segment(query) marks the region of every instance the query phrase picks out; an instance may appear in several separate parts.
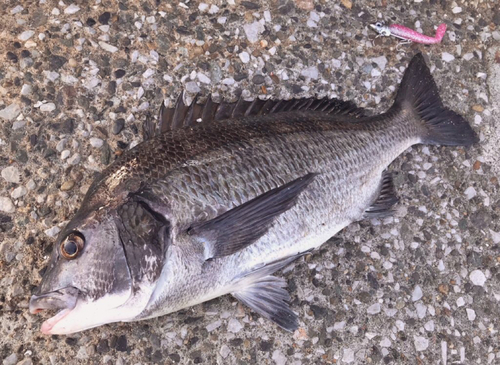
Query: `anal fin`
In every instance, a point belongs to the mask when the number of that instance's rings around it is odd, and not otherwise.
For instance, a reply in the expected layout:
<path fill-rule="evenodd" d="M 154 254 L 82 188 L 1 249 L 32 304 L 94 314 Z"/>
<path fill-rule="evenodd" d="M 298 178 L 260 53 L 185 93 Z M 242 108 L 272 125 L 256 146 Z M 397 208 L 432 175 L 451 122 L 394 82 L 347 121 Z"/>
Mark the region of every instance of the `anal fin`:
<path fill-rule="evenodd" d="M 399 200 L 396 193 L 393 181 L 392 174 L 387 172 L 383 172 L 382 179 L 380 191 L 378 197 L 375 201 L 365 212 L 365 218 L 374 218 L 381 217 L 392 214 L 392 209 Z"/>

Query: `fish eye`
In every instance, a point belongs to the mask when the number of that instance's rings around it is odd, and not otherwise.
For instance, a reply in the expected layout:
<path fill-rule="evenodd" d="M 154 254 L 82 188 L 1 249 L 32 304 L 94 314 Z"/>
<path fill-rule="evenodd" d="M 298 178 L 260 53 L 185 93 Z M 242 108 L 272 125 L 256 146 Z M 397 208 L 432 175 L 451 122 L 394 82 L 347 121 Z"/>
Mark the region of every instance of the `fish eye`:
<path fill-rule="evenodd" d="M 83 236 L 77 232 L 73 232 L 66 237 L 61 243 L 60 248 L 61 255 L 66 259 L 69 260 L 75 259 L 82 250 L 84 246 L 85 241 Z"/>
<path fill-rule="evenodd" d="M 377 22 L 376 24 L 375 22 L 375 26 L 379 28 L 382 27 L 382 23 L 381 22 Z"/>

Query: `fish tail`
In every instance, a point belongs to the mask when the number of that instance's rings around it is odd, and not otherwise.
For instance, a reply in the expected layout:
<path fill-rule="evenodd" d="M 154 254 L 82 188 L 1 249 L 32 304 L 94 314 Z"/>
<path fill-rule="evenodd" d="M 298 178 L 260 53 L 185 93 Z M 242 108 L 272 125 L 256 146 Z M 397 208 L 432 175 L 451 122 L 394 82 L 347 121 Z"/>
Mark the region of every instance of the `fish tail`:
<path fill-rule="evenodd" d="M 447 108 L 443 104 L 439 94 L 437 86 L 427 66 L 421 53 L 417 53 L 411 61 L 405 73 L 397 94 L 395 103 L 393 107 L 402 111 L 409 110 L 418 116 L 417 121 L 420 125 L 418 129 L 420 133 L 421 142 L 425 144 L 455 146 L 468 146 L 478 142 L 478 137 L 469 124 L 462 116 Z"/>

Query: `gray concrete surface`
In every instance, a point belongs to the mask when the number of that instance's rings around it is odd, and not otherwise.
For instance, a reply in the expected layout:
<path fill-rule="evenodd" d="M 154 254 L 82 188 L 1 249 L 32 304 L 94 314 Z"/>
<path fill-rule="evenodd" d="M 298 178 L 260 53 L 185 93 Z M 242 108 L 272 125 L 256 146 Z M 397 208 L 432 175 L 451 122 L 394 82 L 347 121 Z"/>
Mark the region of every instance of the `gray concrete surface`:
<path fill-rule="evenodd" d="M 4 364 L 102 363 L 107 364 L 332 364 L 499 364 L 500 238 L 499 151 L 500 115 L 500 13 L 497 1 L 397 0 L 393 1 L 315 1 L 306 0 L 173 2 L 140 0 L 36 1 L 5 0 L 0 3 L 0 356 Z M 481 136 L 481 144 L 470 149 L 417 146 L 407 151 L 392 164 L 401 201 L 394 217 L 351 225 L 317 252 L 282 272 L 291 287 L 292 307 L 300 316 L 300 329 L 293 334 L 286 333 L 226 296 L 162 318 L 129 324 L 113 324 L 74 335 L 46 337 L 39 332 L 43 317 L 30 315 L 27 309 L 30 293 L 37 284 L 55 235 L 76 210 L 95 173 L 141 140 L 140 123 L 155 116 L 162 99 L 174 98 L 184 89 L 234 100 L 239 93 L 250 98 L 265 95 L 283 98 L 318 95 L 351 99 L 375 112 L 387 109 L 409 58 L 419 50 L 425 53 L 446 104 L 465 116 Z M 433 34 L 436 25 L 446 21 L 449 29 L 441 45 L 398 45 L 393 38 L 376 38 L 366 25 L 380 17 Z"/>

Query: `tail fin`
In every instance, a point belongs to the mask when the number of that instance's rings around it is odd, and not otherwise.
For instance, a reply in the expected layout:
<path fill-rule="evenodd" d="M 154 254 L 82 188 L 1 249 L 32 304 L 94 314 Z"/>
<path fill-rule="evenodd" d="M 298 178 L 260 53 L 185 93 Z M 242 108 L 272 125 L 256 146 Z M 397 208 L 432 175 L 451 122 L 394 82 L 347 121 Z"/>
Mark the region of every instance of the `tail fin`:
<path fill-rule="evenodd" d="M 404 76 L 399 88 L 394 106 L 403 109 L 412 109 L 418 115 L 423 126 L 422 143 L 428 144 L 456 146 L 458 145 L 467 146 L 474 144 L 478 141 L 478 137 L 469 124 L 463 117 L 444 106 L 439 95 L 437 87 L 421 53 L 414 56 L 405 72 Z"/>

